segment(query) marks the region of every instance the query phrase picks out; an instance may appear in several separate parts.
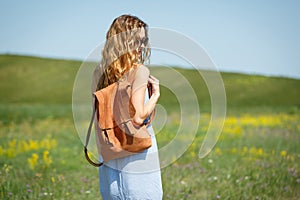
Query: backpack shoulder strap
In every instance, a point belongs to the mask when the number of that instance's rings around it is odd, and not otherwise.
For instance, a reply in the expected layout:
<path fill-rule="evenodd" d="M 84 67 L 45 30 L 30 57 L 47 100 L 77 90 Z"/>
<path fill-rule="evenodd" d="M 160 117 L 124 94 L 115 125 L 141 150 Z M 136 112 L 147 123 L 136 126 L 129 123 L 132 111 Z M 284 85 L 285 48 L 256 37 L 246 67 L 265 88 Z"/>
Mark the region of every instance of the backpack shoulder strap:
<path fill-rule="evenodd" d="M 93 124 L 95 116 L 96 113 L 98 108 L 97 107 L 97 100 L 94 94 L 93 97 L 93 103 L 94 101 L 93 108 L 93 112 L 92 116 L 88 129 L 87 133 L 86 138 L 84 149 L 85 156 L 88 162 L 92 165 L 96 167 L 101 167 L 99 166 L 103 165 L 103 162 L 101 162 L 97 163 L 91 160 L 89 156 L 87 147 L 89 142 L 91 131 Z"/>

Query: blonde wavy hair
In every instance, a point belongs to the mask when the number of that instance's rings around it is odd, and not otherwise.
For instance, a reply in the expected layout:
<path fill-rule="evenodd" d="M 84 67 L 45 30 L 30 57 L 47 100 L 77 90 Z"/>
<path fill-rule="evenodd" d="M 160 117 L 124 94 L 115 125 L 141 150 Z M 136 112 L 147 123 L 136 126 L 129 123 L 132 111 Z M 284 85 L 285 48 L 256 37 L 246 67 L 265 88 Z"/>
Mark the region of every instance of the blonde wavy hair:
<path fill-rule="evenodd" d="M 127 72 L 132 69 L 138 64 L 144 64 L 147 60 L 149 63 L 151 53 L 150 46 L 148 39 L 148 25 L 137 17 L 130 15 L 121 15 L 114 20 L 109 29 L 106 35 L 106 41 L 102 51 L 102 59 L 100 63 L 100 68 L 102 69 L 103 73 L 101 77 L 97 86 L 97 90 L 103 88 L 117 81 Z M 141 38 L 140 39 L 140 35 L 143 28 L 145 32 L 145 37 Z M 144 44 L 144 48 L 140 47 Z"/>

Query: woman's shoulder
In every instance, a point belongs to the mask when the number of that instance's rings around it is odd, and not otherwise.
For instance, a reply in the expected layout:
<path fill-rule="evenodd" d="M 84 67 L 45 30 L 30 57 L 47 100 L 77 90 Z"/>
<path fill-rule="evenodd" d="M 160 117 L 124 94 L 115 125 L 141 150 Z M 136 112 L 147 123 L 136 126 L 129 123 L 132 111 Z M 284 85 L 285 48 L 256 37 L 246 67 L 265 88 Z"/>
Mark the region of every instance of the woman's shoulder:
<path fill-rule="evenodd" d="M 135 74 L 141 74 L 139 75 L 144 74 L 149 76 L 150 72 L 148 68 L 149 67 L 147 67 L 143 64 L 136 64 L 134 72 L 135 71 L 136 71 Z"/>
<path fill-rule="evenodd" d="M 139 65 L 134 66 L 134 68 L 129 75 L 129 82 L 139 84 L 141 84 L 145 82 L 147 83 L 148 82 L 148 78 L 150 74 L 150 72 L 148 68 L 147 66 L 146 68 L 146 66 L 142 64 L 137 64 Z"/>

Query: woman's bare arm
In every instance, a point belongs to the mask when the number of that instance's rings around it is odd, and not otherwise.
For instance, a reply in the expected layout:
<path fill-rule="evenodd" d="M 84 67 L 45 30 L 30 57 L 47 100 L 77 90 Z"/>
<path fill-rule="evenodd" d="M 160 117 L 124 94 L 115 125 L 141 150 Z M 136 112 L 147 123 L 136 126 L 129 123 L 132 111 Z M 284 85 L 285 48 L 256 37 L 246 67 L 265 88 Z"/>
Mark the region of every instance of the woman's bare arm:
<path fill-rule="evenodd" d="M 147 103 L 144 105 L 145 98 L 146 86 L 141 87 L 135 91 L 132 95 L 132 99 L 131 100 L 136 112 L 133 118 L 133 123 L 136 125 L 141 125 L 145 119 L 149 116 L 154 109 L 157 102 L 160 96 L 159 83 L 159 81 L 154 77 L 150 75 L 150 76 L 148 80 L 152 86 L 152 95 Z"/>

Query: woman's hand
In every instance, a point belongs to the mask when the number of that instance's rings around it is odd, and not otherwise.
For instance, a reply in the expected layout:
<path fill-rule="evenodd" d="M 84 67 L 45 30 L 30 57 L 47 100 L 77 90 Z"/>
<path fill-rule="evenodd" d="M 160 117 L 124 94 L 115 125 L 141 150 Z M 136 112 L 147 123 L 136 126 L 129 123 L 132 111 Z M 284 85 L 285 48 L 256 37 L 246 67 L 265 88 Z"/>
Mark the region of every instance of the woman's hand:
<path fill-rule="evenodd" d="M 157 98 L 159 98 L 160 94 L 159 81 L 159 80 L 154 77 L 155 76 L 150 75 L 148 80 L 151 85 L 152 91 L 152 95 L 156 97 Z"/>

